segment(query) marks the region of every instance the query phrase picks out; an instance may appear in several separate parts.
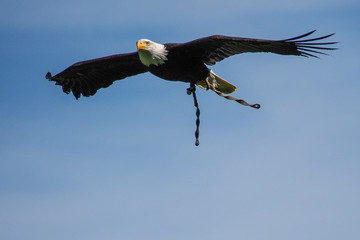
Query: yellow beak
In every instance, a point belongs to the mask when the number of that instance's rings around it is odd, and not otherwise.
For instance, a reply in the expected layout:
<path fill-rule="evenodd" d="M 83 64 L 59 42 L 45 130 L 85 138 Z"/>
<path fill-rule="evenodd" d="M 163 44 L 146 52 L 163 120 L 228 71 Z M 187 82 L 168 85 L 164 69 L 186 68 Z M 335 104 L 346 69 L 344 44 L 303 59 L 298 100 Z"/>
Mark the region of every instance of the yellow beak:
<path fill-rule="evenodd" d="M 148 48 L 142 41 L 138 41 L 137 44 L 137 49 L 140 50 L 146 50 Z"/>

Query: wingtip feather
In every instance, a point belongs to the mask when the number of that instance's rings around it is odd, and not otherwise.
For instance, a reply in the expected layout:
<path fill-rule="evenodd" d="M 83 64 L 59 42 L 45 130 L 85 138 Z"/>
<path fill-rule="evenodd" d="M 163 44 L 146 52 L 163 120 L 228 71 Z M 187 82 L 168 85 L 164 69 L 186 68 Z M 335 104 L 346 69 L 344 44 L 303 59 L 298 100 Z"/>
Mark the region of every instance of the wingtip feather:
<path fill-rule="evenodd" d="M 45 76 L 46 79 L 51 80 L 52 80 L 52 74 L 49 72 L 47 72 L 47 74 Z"/>
<path fill-rule="evenodd" d="M 326 39 L 334 35 L 335 33 L 330 34 L 323 36 L 314 38 L 304 39 L 306 37 L 314 33 L 317 30 L 313 30 L 313 31 L 307 33 L 300 36 L 284 40 L 286 42 L 290 43 L 295 44 L 296 47 L 301 56 L 312 57 L 320 58 L 312 53 L 326 55 L 328 55 L 328 54 L 315 50 L 335 50 L 338 48 L 331 48 L 326 46 L 329 45 L 335 44 L 338 42 L 315 42 L 321 40 Z"/>
<path fill-rule="evenodd" d="M 307 33 L 303 34 L 302 35 L 287 39 L 281 41 L 291 41 L 306 37 L 312 34 L 318 30 L 314 30 Z"/>

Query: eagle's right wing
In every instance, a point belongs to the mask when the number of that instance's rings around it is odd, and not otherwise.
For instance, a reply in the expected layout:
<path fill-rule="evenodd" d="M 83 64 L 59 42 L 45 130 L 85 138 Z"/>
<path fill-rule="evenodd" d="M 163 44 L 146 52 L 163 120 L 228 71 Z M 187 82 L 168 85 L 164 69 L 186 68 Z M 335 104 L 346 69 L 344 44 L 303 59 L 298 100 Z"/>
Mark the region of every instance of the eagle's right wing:
<path fill-rule="evenodd" d="M 119 80 L 134 75 L 146 72 L 149 70 L 141 63 L 137 52 L 133 53 L 112 55 L 110 56 L 79 62 L 72 65 L 63 71 L 54 76 L 53 77 L 49 71 L 45 77 L 51 81 L 55 81 L 57 85 L 62 85 L 64 93 L 69 94 L 71 91 L 77 100 L 82 95 L 87 97 L 95 94 L 98 89 L 110 86 L 115 80 Z"/>

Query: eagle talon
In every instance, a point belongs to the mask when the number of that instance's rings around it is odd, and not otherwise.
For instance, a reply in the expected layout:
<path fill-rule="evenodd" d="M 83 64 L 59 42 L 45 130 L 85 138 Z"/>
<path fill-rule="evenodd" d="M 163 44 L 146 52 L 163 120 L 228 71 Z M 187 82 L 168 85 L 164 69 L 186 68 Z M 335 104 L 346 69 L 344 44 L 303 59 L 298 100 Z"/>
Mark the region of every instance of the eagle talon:
<path fill-rule="evenodd" d="M 188 88 L 187 89 L 187 94 L 190 95 L 194 92 L 195 92 L 196 89 L 194 85 L 192 85 Z"/>

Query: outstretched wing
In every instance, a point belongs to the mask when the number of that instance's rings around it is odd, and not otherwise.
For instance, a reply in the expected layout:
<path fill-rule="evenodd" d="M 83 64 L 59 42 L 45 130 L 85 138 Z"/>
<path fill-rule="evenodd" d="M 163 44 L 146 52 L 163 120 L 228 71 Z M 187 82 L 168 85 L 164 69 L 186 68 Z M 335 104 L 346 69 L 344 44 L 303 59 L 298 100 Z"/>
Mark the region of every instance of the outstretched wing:
<path fill-rule="evenodd" d="M 195 40 L 182 44 L 178 44 L 174 50 L 184 51 L 190 57 L 200 57 L 205 64 L 212 65 L 230 56 L 237 54 L 248 52 L 270 52 L 285 55 L 299 55 L 309 57 L 318 57 L 314 54 L 326 54 L 320 51 L 323 50 L 335 50 L 336 48 L 327 47 L 327 45 L 335 44 L 337 42 L 316 42 L 319 40 L 325 39 L 335 34 L 330 34 L 325 36 L 309 39 L 303 39 L 316 31 L 312 31 L 310 32 L 296 37 L 283 40 L 269 40 L 246 38 L 222 36 L 223 35 L 216 35 Z"/>
<path fill-rule="evenodd" d="M 55 81 L 57 85 L 62 85 L 64 93 L 69 94 L 71 91 L 77 100 L 82 95 L 87 97 L 95 94 L 98 89 L 110 86 L 115 80 L 119 80 L 134 75 L 146 72 L 149 70 L 141 63 L 137 52 L 133 52 L 135 53 L 121 54 L 75 63 L 63 71 L 53 77 L 49 71 L 45 77 L 51 81 Z"/>

